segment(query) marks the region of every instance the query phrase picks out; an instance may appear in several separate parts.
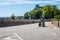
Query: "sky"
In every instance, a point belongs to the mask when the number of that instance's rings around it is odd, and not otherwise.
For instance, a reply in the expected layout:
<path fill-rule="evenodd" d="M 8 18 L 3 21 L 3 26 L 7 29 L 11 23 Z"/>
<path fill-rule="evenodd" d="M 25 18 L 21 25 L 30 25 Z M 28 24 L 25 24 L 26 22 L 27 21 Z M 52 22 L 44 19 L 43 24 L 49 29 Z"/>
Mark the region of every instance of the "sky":
<path fill-rule="evenodd" d="M 0 17 L 9 17 L 13 14 L 16 16 L 22 16 L 28 11 L 32 10 L 35 6 L 37 4 L 39 4 L 41 6 L 48 5 L 46 4 L 51 4 L 56 5 L 59 9 L 60 7 L 60 0 L 0 0 Z"/>

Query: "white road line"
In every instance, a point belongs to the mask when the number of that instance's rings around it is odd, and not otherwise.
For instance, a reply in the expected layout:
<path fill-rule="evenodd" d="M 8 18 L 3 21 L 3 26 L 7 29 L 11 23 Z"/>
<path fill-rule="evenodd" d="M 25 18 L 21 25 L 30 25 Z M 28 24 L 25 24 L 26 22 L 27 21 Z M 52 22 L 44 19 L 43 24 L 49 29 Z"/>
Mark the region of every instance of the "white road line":
<path fill-rule="evenodd" d="M 6 37 L 8 38 L 4 38 L 4 40 L 6 39 L 7 40 L 11 40 L 12 37 Z"/>
<path fill-rule="evenodd" d="M 15 33 L 14 34 L 21 40 L 24 40 L 20 37 Z"/>
<path fill-rule="evenodd" d="M 52 33 L 53 36 L 57 36 L 57 34 L 56 33 Z"/>

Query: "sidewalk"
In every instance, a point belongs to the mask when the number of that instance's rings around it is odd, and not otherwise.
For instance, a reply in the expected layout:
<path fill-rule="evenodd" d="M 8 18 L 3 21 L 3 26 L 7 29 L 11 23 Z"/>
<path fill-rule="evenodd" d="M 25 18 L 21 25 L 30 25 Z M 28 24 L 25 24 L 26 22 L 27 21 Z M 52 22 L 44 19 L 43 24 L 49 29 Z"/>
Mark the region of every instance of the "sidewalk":
<path fill-rule="evenodd" d="M 45 24 L 47 27 L 56 29 L 60 30 L 60 27 L 59 27 L 55 25 L 50 22 L 45 22 Z"/>
<path fill-rule="evenodd" d="M 45 22 L 45 25 L 49 27 L 58 27 L 50 22 Z"/>

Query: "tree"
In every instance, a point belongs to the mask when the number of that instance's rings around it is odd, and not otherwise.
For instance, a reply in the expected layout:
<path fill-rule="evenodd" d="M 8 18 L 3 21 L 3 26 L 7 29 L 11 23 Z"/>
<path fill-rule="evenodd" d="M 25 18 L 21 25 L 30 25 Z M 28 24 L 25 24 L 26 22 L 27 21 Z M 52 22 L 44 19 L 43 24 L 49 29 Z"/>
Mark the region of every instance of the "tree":
<path fill-rule="evenodd" d="M 57 10 L 57 15 L 60 15 L 60 9 Z"/>
<path fill-rule="evenodd" d="M 43 16 L 47 19 L 55 18 L 53 17 L 60 14 L 60 9 L 58 9 L 56 5 L 47 5 L 40 7 L 38 4 L 34 6 L 36 7 L 32 10 L 28 12 L 26 12 L 24 16 L 26 17 L 24 18 L 28 18 L 31 17 L 33 19 L 38 19 L 42 16 Z"/>
<path fill-rule="evenodd" d="M 42 15 L 42 9 L 40 8 L 38 9 L 37 9 L 35 14 L 36 18 L 36 19 L 40 19 L 40 18 Z"/>
<path fill-rule="evenodd" d="M 34 10 L 39 9 L 37 8 L 41 8 L 40 7 L 38 3 L 37 6 L 36 4 Z"/>
<path fill-rule="evenodd" d="M 42 11 L 43 9 L 43 14 L 41 15 L 44 15 L 46 19 L 50 19 L 54 17 L 56 14 L 57 16 L 57 12 L 58 8 L 54 5 L 45 5 L 44 7 L 43 5 Z"/>
<path fill-rule="evenodd" d="M 28 12 L 27 11 L 24 15 L 24 18 L 27 19 L 29 18 L 28 14 L 30 13 Z"/>
<path fill-rule="evenodd" d="M 13 14 L 12 13 L 11 19 L 14 20 L 15 20 L 16 16 Z"/>
<path fill-rule="evenodd" d="M 52 12 L 51 10 L 52 14 L 52 18 L 54 18 L 54 16 L 56 16 L 58 12 L 58 9 L 56 5 L 51 5 L 51 8 Z"/>
<path fill-rule="evenodd" d="M 45 5 L 47 6 L 43 6 L 42 11 L 43 9 L 43 14 L 42 14 L 46 19 L 50 19 L 51 17 L 51 6 L 49 5 Z"/>
<path fill-rule="evenodd" d="M 42 13 L 41 9 L 36 9 L 38 10 L 33 10 L 27 13 L 25 13 L 24 17 L 28 19 L 30 17 L 32 19 L 39 19 L 42 14 Z"/>
<path fill-rule="evenodd" d="M 60 15 L 56 15 L 55 17 L 54 15 L 54 19 L 60 19 Z"/>
<path fill-rule="evenodd" d="M 32 19 L 40 19 L 40 17 L 42 14 L 42 10 L 40 6 L 38 5 L 36 5 L 34 9 L 28 12 L 27 12 L 24 14 L 25 18 L 29 18 L 30 17 Z"/>
<path fill-rule="evenodd" d="M 21 16 L 17 16 L 16 18 L 19 19 L 23 19 L 25 17 Z"/>

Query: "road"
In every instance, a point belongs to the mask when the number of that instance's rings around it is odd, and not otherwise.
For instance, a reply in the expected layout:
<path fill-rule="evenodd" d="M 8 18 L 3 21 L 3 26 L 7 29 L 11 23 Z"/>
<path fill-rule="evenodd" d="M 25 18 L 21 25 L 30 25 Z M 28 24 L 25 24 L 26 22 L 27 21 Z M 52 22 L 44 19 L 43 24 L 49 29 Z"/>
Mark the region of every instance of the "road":
<path fill-rule="evenodd" d="M 60 40 L 60 28 L 53 27 L 56 25 L 53 25 L 49 22 L 45 22 L 46 27 L 40 27 L 39 28 L 38 23 L 31 24 L 23 25 L 16 26 L 4 27 L 0 28 L 0 40 Z"/>

